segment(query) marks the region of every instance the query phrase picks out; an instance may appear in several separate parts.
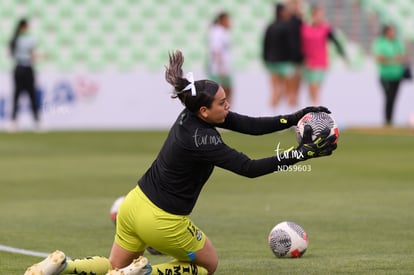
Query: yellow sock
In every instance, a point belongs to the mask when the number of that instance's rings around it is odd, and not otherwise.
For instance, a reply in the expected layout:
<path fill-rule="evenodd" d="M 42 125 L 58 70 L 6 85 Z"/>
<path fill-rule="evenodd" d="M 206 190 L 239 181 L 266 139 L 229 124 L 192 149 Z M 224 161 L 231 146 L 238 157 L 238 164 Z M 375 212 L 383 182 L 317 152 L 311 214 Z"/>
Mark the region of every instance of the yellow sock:
<path fill-rule="evenodd" d="M 206 269 L 202 267 L 187 262 L 183 262 L 173 261 L 173 262 L 155 265 L 152 266 L 152 275 L 167 274 L 172 274 L 193 275 L 208 275 L 208 273 Z"/>
<path fill-rule="evenodd" d="M 61 274 L 87 274 L 104 275 L 112 268 L 108 258 L 103 257 L 95 256 L 93 257 L 89 257 L 82 259 L 68 260 L 67 265 L 65 269 Z"/>

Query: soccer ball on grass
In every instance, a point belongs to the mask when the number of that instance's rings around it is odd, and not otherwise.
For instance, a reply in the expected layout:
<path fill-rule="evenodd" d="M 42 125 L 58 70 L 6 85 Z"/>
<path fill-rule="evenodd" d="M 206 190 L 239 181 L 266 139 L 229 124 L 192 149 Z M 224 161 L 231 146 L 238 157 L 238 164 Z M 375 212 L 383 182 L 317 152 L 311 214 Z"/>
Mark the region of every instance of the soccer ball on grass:
<path fill-rule="evenodd" d="M 270 248 L 276 257 L 281 258 L 300 258 L 306 251 L 308 247 L 308 238 L 307 234 L 303 228 L 297 224 L 293 222 L 289 221 L 285 221 L 276 225 L 270 232 L 268 237 L 268 241 Z"/>

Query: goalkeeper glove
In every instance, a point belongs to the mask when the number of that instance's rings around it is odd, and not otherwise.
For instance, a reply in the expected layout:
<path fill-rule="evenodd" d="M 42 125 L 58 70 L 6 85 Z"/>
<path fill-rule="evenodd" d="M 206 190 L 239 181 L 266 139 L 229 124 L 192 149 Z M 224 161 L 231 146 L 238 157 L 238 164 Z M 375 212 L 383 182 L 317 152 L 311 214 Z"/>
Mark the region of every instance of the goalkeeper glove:
<path fill-rule="evenodd" d="M 308 113 L 313 112 L 324 112 L 329 114 L 331 113 L 330 110 L 325 107 L 321 106 L 316 107 L 314 106 L 309 106 L 294 113 L 286 116 L 287 120 L 291 126 L 292 125 L 297 125 L 298 121 L 305 115 Z"/>
<path fill-rule="evenodd" d="M 313 141 L 312 140 L 312 133 L 313 131 L 310 125 L 304 125 L 304 131 L 302 141 L 296 149 L 291 151 L 292 157 L 295 157 L 300 160 L 304 160 L 312 158 L 331 155 L 333 151 L 337 148 L 337 144 L 335 142 L 337 138 L 336 135 L 330 135 L 330 129 L 328 128 L 322 131 L 320 136 Z"/>

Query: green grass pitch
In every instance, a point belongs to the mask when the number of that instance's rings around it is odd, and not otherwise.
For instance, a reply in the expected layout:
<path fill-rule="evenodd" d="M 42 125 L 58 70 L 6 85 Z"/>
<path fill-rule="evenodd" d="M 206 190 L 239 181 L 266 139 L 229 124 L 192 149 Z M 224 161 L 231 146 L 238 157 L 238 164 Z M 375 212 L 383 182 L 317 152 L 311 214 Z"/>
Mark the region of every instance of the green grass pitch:
<path fill-rule="evenodd" d="M 254 179 L 248 179 L 217 168 L 203 190 L 191 218 L 208 235 L 215 245 L 220 259 L 218 274 L 414 274 L 414 136 L 412 132 L 389 134 L 370 134 L 347 130 L 341 133 L 338 150 L 330 157 L 311 160 L 298 165 L 310 165 L 311 171 L 301 172 L 282 172 Z M 48 253 L 58 248 L 73 258 L 94 255 L 108 256 L 113 239 L 114 227 L 109 218 L 109 207 L 116 198 L 128 192 L 153 161 L 165 137 L 167 132 L 52 132 L 41 134 L 22 133 L 12 134 L 0 133 L 0 208 L 2 212 L 0 224 L 0 244 Z M 301 259 L 279 259 L 274 257 L 267 244 L 267 237 L 273 225 L 285 220 L 290 220 L 302 225 L 309 235 L 309 249 Z M 272 155 L 278 143 L 287 148 L 296 143 L 292 130 L 256 137 L 224 131 L 223 136 L 226 143 L 254 158 Z M 41 258 L 0 251 L 0 274 L 22 274 L 26 268 Z M 171 260 L 165 256 L 147 255 L 153 264 Z"/>

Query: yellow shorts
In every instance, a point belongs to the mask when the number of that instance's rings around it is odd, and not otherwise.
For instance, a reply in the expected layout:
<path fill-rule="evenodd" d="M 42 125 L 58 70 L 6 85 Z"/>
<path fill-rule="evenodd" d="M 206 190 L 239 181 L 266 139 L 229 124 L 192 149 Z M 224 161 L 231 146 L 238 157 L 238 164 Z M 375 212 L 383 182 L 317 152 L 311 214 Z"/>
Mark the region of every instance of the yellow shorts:
<path fill-rule="evenodd" d="M 138 186 L 130 191 L 121 205 L 117 216 L 117 220 L 115 241 L 118 245 L 127 250 L 133 252 L 137 252 L 144 251 L 147 246 L 150 246 L 162 253 L 173 257 L 180 261 L 193 261 L 195 258 L 195 253 L 204 247 L 206 239 L 205 234 L 191 222 L 188 216 L 184 216 L 171 214 L 155 206 L 142 191 Z"/>

